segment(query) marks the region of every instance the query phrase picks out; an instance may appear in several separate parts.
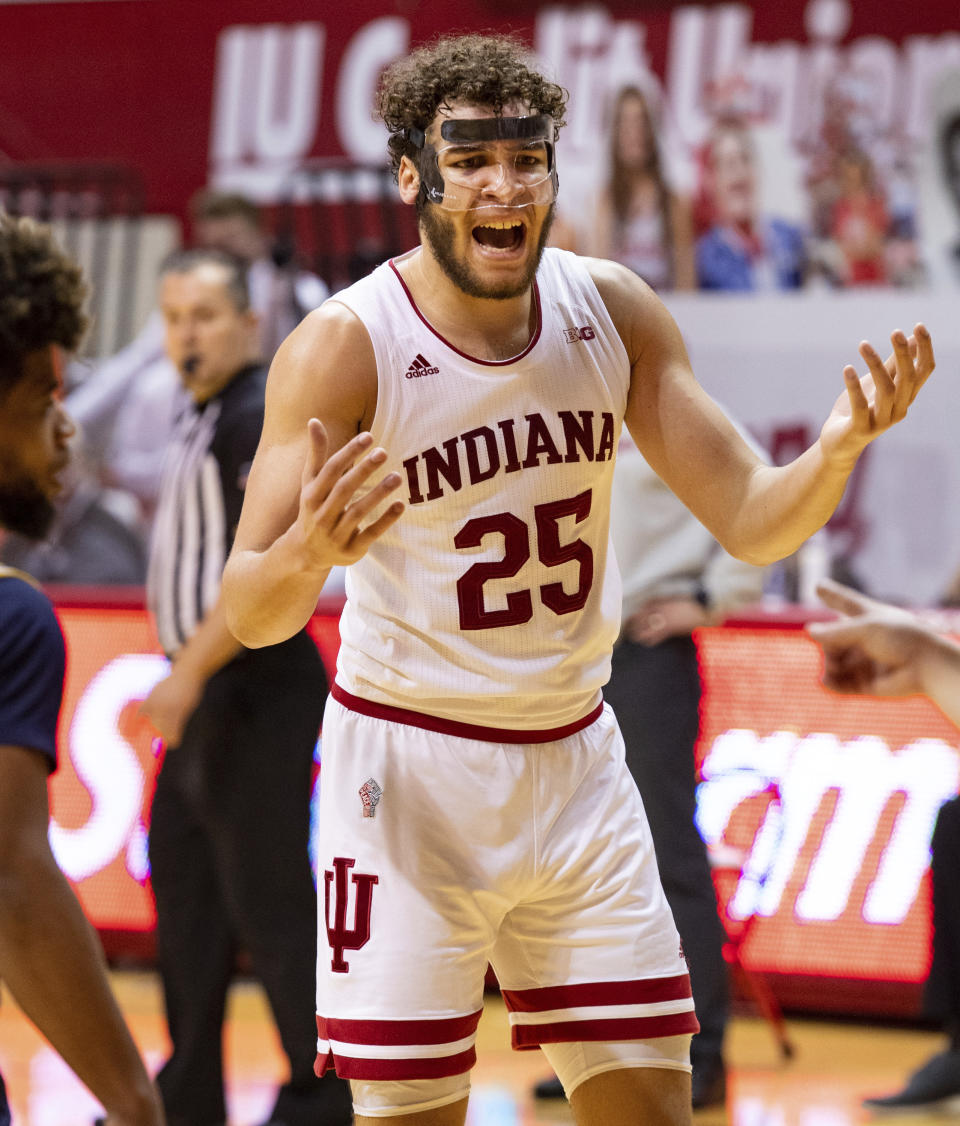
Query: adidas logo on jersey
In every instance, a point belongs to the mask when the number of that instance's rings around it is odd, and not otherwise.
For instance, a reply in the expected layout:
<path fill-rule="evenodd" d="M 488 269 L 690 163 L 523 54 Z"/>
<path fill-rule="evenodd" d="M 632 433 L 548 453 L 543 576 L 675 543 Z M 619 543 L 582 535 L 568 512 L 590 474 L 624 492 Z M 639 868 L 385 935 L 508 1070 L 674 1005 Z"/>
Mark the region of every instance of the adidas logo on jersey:
<path fill-rule="evenodd" d="M 439 373 L 439 368 L 430 364 L 423 355 L 418 353 L 417 355 L 406 371 L 405 376 L 408 379 L 414 379 Z"/>

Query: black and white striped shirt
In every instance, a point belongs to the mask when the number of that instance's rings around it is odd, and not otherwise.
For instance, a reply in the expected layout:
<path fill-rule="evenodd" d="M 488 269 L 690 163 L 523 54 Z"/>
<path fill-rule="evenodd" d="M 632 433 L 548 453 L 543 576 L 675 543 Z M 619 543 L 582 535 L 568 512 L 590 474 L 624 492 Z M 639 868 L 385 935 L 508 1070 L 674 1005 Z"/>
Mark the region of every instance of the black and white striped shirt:
<path fill-rule="evenodd" d="M 259 365 L 242 369 L 220 393 L 201 404 L 187 406 L 176 425 L 164 463 L 158 506 L 153 527 L 147 583 L 147 601 L 155 621 L 160 645 L 172 657 L 189 638 L 219 598 L 222 573 L 237 527 L 248 473 L 262 431 L 267 367 Z"/>

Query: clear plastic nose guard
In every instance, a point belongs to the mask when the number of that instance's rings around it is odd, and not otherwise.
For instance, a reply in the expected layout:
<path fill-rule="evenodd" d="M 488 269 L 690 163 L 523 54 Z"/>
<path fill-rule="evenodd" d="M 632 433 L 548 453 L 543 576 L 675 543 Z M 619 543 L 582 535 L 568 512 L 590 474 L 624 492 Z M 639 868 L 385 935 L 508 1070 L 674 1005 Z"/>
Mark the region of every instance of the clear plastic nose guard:
<path fill-rule="evenodd" d="M 408 135 L 412 143 L 422 149 L 420 197 L 448 210 L 459 210 L 547 205 L 555 201 L 558 185 L 553 138 L 554 126 L 552 117 L 539 115 L 530 117 L 495 117 L 445 120 L 441 126 L 441 145 L 436 148 L 426 142 L 423 130 L 411 129 Z M 495 193 L 497 198 L 483 200 L 485 194 Z"/>

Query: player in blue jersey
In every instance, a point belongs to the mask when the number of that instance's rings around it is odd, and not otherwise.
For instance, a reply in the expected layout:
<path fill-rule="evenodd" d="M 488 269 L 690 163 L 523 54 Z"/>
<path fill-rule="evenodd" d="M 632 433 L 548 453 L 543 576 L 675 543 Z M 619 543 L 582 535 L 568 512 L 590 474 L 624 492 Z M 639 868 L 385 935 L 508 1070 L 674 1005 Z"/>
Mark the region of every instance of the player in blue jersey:
<path fill-rule="evenodd" d="M 63 638 L 51 604 L 28 576 L 5 568 L 0 573 L 0 975 L 26 1014 L 105 1107 L 108 1126 L 161 1126 L 163 1117 L 159 1102 L 108 984 L 104 959 L 95 934 L 53 856 L 48 839 L 48 777 L 57 766 L 56 729 L 63 688 L 65 654 Z M 85 290 L 79 270 L 56 248 L 47 230 L 37 224 L 0 215 L 0 527 L 40 538 L 49 525 L 74 426 L 59 403 L 61 351 L 75 347 L 85 323 L 81 308 Z M 0 1126 L 10 1123 L 9 1105 L 0 1079 Z"/>

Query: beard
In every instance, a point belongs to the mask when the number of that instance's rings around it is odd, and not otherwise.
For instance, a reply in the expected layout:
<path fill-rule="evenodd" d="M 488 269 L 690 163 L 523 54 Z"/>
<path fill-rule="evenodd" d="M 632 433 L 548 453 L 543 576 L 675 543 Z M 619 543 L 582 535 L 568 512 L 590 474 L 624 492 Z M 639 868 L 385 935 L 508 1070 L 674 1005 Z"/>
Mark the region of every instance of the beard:
<path fill-rule="evenodd" d="M 32 480 L 21 478 L 0 484 L 0 526 L 29 538 L 39 540 L 44 538 L 51 528 L 56 512 L 54 505 Z"/>
<path fill-rule="evenodd" d="M 441 207 L 432 203 L 425 203 L 418 211 L 422 233 L 444 275 L 464 293 L 471 297 L 500 300 L 516 298 L 527 292 L 531 286 L 539 266 L 555 214 L 555 204 L 551 204 L 541 229 L 535 250 L 522 277 L 518 281 L 495 284 L 484 283 L 468 265 L 457 257 L 453 249 L 455 238 L 453 223 L 444 217 Z"/>

